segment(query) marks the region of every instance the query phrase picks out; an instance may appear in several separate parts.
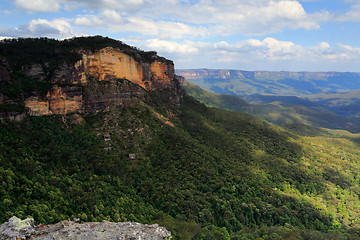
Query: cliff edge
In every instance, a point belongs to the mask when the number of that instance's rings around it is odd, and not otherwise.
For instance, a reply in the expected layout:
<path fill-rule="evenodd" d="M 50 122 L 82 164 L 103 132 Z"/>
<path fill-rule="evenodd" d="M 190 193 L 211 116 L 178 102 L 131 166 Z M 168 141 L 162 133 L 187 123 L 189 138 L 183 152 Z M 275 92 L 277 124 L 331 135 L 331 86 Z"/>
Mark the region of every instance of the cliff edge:
<path fill-rule="evenodd" d="M 65 220 L 56 224 L 46 225 L 41 224 L 36 226 L 34 224 L 34 219 L 29 218 L 22 220 L 14 216 L 7 222 L 1 225 L 0 226 L 0 239 L 5 240 L 15 239 L 40 240 L 78 240 L 83 239 L 90 240 L 101 239 L 105 240 L 116 239 L 126 239 L 159 240 L 170 239 L 171 233 L 164 228 L 156 224 L 150 225 L 131 222 L 119 222 L 117 223 L 105 221 L 101 222 L 90 222 L 81 224 L 76 221 L 69 221 Z"/>
<path fill-rule="evenodd" d="M 98 112 L 112 105 L 119 107 L 137 104 L 139 101 L 150 102 L 149 94 L 157 94 L 161 92 L 167 92 L 163 96 L 163 102 L 174 104 L 178 104 L 182 96 L 180 85 L 175 76 L 173 62 L 157 55 L 156 51 L 145 52 L 112 39 L 97 36 L 69 39 L 62 41 L 48 39 L 22 39 L 4 40 L 0 42 L 0 106 L 0 113 L 8 115 L 12 112 L 19 112 L 19 104 L 27 114 L 38 116 L 58 114 L 77 114 Z"/>

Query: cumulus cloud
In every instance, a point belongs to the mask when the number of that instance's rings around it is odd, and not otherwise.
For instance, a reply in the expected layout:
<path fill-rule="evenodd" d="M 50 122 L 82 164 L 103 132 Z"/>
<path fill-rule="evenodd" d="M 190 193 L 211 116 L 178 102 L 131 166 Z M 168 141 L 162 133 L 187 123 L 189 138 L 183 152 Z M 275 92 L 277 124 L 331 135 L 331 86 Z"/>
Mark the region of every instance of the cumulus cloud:
<path fill-rule="evenodd" d="M 144 47 L 145 47 L 149 49 L 153 49 L 159 52 L 167 53 L 174 54 L 172 53 L 181 54 L 191 54 L 195 53 L 199 50 L 198 49 L 193 42 L 189 41 L 184 42 L 186 43 L 181 44 L 171 41 L 156 39 L 145 40 Z"/>
<path fill-rule="evenodd" d="M 112 9 L 126 11 L 134 11 L 142 9 L 142 8 L 147 6 L 149 4 L 144 0 L 57 0 L 57 1 L 65 3 L 65 4 L 69 3 L 73 4 L 77 4 L 80 6 L 86 7 L 93 10 L 104 9 Z"/>
<path fill-rule="evenodd" d="M 105 9 L 113 9 L 125 11 L 135 11 L 142 8 L 147 5 L 144 0 L 30 0 L 32 1 L 26 0 L 15 0 L 14 4 L 16 7 L 24 9 L 29 11 L 36 12 L 54 12 L 59 11 L 62 7 L 66 10 L 72 10 L 79 7 L 84 7 L 92 10 Z"/>
<path fill-rule="evenodd" d="M 112 32 L 133 32 L 165 38 L 180 38 L 186 35 L 198 36 L 201 35 L 206 35 L 206 28 L 199 26 L 192 26 L 180 22 L 166 21 L 156 21 L 150 18 L 140 17 L 126 16 L 122 16 L 118 11 L 112 10 L 106 10 L 96 15 L 88 15 L 78 16 L 74 21 L 75 24 L 83 26 L 92 27 L 105 27 Z"/>
<path fill-rule="evenodd" d="M 146 39 L 136 37 L 122 40 L 125 42 L 137 45 L 143 49 L 156 50 L 160 55 L 171 58 L 175 63 L 176 68 L 202 68 L 200 67 L 215 68 L 252 69 L 261 70 L 284 70 L 284 69 L 296 71 L 328 71 L 333 70 L 340 66 L 344 68 L 352 66 L 357 62 L 360 57 L 360 48 L 353 47 L 348 45 L 340 44 L 333 46 L 326 42 L 320 42 L 312 46 L 305 47 L 290 41 L 283 41 L 273 38 L 267 38 L 261 39 L 251 38 L 234 43 L 229 43 L 225 41 L 220 41 L 216 43 L 189 41 L 175 41 L 156 39 Z"/>
<path fill-rule="evenodd" d="M 79 25 L 87 27 L 97 27 L 101 26 L 105 23 L 104 20 L 97 16 L 93 15 L 83 15 L 85 16 L 80 16 L 75 19 L 74 22 L 77 25 Z"/>
<path fill-rule="evenodd" d="M 315 30 L 320 28 L 319 22 L 326 20 L 328 13 L 326 12 L 322 12 L 311 14 L 307 14 L 301 4 L 296 1 L 262 1 L 261 4 L 242 4 L 233 6 L 237 10 L 223 15 L 220 11 L 215 14 L 215 26 L 214 28 L 215 32 L 222 34 L 231 34 L 233 31 L 248 35 L 263 35 L 267 33 L 271 33 L 280 31 L 284 29 L 296 29 Z M 227 23 L 225 24 L 216 24 L 216 22 Z"/>
<path fill-rule="evenodd" d="M 0 27 L 0 35 L 3 35 L 11 37 L 52 37 L 63 38 L 71 36 L 74 34 L 71 27 L 70 23 L 68 21 L 61 19 L 57 19 L 50 21 L 43 19 L 37 19 L 30 21 L 27 25 L 22 25 L 17 28 Z"/>
<path fill-rule="evenodd" d="M 14 0 L 15 7 L 31 12 L 39 12 L 73 11 L 78 8 L 77 15 L 71 19 L 57 19 L 53 20 L 37 19 L 16 28 L 0 27 L 0 36 L 19 37 L 33 37 L 44 36 L 62 38 L 75 35 L 73 29 L 81 29 L 88 34 L 99 34 L 99 32 L 109 32 L 114 36 L 121 34 L 123 38 L 129 38 L 129 34 L 134 36 L 129 43 L 144 49 L 155 50 L 161 54 L 183 64 L 203 63 L 202 67 L 212 67 L 221 68 L 223 63 L 238 64 L 253 63 L 272 64 L 281 68 L 284 64 L 297 63 L 309 66 L 313 63 L 319 63 L 323 61 L 330 66 L 336 66 L 336 63 L 360 59 L 360 49 L 347 45 L 339 44 L 332 46 L 327 42 L 322 41 L 312 46 L 304 47 L 294 42 L 282 40 L 267 36 L 267 34 L 299 29 L 309 31 L 321 29 L 321 24 L 328 21 L 360 21 L 360 0 L 344 0 L 350 2 L 352 8 L 341 16 L 325 11 L 316 11 L 308 12 L 301 3 L 318 0 L 172 0 L 167 1 L 155 0 L 20 0 Z M 228 41 L 221 41 L 213 42 L 212 36 L 219 38 L 226 36 Z M 233 43 L 237 37 L 248 39 Z"/>
<path fill-rule="evenodd" d="M 178 1 L 169 1 L 168 6 L 157 9 L 157 13 L 196 24 L 207 24 L 208 28 L 214 33 L 218 34 L 227 35 L 235 33 L 233 32 L 250 35 L 262 35 L 279 31 L 286 29 L 303 29 L 310 30 L 319 29 L 321 21 L 326 21 L 329 17 L 329 13 L 325 11 L 317 12 L 309 14 L 304 9 L 300 2 L 287 0 L 245 0 L 241 1 L 227 0 L 217 0 L 207 1 L 203 1 L 182 3 Z"/>
<path fill-rule="evenodd" d="M 223 50 L 225 55 L 227 52 L 236 53 L 247 54 L 259 57 L 260 58 L 265 58 L 274 60 L 279 59 L 287 59 L 294 56 L 298 54 L 300 50 L 300 46 L 297 46 L 293 43 L 289 41 L 280 41 L 276 39 L 272 38 L 265 38 L 264 40 L 252 39 L 248 39 L 231 45 L 225 42 L 219 42 L 214 45 L 215 49 Z"/>
<path fill-rule="evenodd" d="M 56 12 L 60 10 L 60 5 L 58 0 L 30 0 L 32 1 L 26 0 L 15 0 L 14 4 L 15 4 L 16 7 L 25 9 L 25 10 L 33 12 Z"/>
<path fill-rule="evenodd" d="M 326 56 L 330 57 L 332 56 L 336 56 L 336 53 L 332 47 L 326 42 L 321 42 L 317 44 L 317 45 L 310 48 L 311 52 L 315 55 L 322 56 Z"/>
<path fill-rule="evenodd" d="M 230 0 L 210 0 L 190 1 L 170 0 L 172 1 L 148 0 L 35 0 L 31 1 L 25 0 L 15 0 L 15 6 L 31 11 L 44 11 L 53 12 L 62 9 L 66 10 L 81 7 L 96 11 L 92 16 L 88 15 L 78 16 L 75 23 L 80 25 L 87 26 L 93 23 L 99 27 L 102 19 L 107 24 L 106 19 L 115 19 L 115 22 L 121 22 L 124 18 L 130 23 L 129 27 L 136 27 L 132 29 L 142 31 L 147 29 L 154 30 L 153 25 L 162 25 L 154 31 L 158 35 L 160 30 L 166 31 L 176 28 L 181 32 L 198 34 L 200 24 L 209 32 L 214 34 L 229 35 L 236 33 L 251 35 L 263 35 L 267 33 L 272 33 L 280 31 L 284 29 L 303 29 L 310 30 L 319 29 L 321 21 L 326 21 L 329 17 L 329 13 L 324 11 L 308 14 L 299 1 L 289 0 L 244 0 L 240 1 Z M 113 27 L 113 31 L 123 31 L 121 27 L 117 28 Z M 119 12 L 121 12 L 121 18 L 117 19 Z M 126 26 L 124 31 L 129 31 Z"/>

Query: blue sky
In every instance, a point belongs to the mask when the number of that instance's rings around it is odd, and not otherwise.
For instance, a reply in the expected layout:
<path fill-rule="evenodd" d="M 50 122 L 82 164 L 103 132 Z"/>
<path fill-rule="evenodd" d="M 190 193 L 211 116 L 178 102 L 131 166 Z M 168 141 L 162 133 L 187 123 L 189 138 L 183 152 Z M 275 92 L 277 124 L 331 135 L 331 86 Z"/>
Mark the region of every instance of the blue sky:
<path fill-rule="evenodd" d="M 217 68 L 251 70 L 304 71 L 345 71 L 360 72 L 360 0 L 280 0 L 123 0 L 0 0 L 0 38 L 11 37 L 48 37 L 62 39 L 75 36 L 100 35 L 111 37 L 145 50 L 156 50 L 158 54 L 174 61 L 176 68 Z"/>

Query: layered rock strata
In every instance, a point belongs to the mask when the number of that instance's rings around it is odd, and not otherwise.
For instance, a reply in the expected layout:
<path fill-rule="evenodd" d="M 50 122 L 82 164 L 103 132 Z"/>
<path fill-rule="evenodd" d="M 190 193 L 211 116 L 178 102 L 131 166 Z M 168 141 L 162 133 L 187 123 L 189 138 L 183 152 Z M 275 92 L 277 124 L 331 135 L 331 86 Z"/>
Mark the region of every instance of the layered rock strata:
<path fill-rule="evenodd" d="M 26 108 L 29 114 L 39 116 L 57 114 L 88 113 L 100 111 L 113 104 L 117 106 L 124 106 L 136 104 L 144 96 L 147 91 L 169 91 L 173 93 L 167 101 L 174 103 L 179 102 L 180 97 L 176 95 L 180 88 L 178 81 L 175 77 L 174 70 L 174 65 L 172 61 L 159 57 L 154 53 L 148 61 L 140 61 L 116 48 L 111 47 L 107 47 L 96 51 L 82 49 L 77 52 L 81 54 L 81 59 L 72 64 L 64 63 L 50 73 L 45 71 L 49 63 L 35 64 L 23 67 L 23 72 L 28 76 L 40 82 L 50 81 L 52 87 L 46 94 L 41 96 L 39 92 L 32 92 L 31 96 L 25 97 L 24 102 Z M 3 81 L 11 81 L 4 62 L 0 66 L 0 76 Z M 0 100 L 4 103 L 3 96 Z"/>

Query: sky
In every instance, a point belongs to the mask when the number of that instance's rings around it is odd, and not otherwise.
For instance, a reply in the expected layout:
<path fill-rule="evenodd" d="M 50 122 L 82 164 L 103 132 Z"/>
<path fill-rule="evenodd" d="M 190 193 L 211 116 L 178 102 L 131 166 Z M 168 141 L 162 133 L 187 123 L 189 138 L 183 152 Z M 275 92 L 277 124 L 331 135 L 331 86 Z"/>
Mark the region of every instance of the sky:
<path fill-rule="evenodd" d="M 159 55 L 173 60 L 177 69 L 204 68 L 275 71 L 341 71 L 360 72 L 360 0 L 206 0 L 0 0 L 0 38 L 35 37 L 46 37 L 62 39 L 78 36 L 103 35 L 142 49 L 157 51 Z"/>

